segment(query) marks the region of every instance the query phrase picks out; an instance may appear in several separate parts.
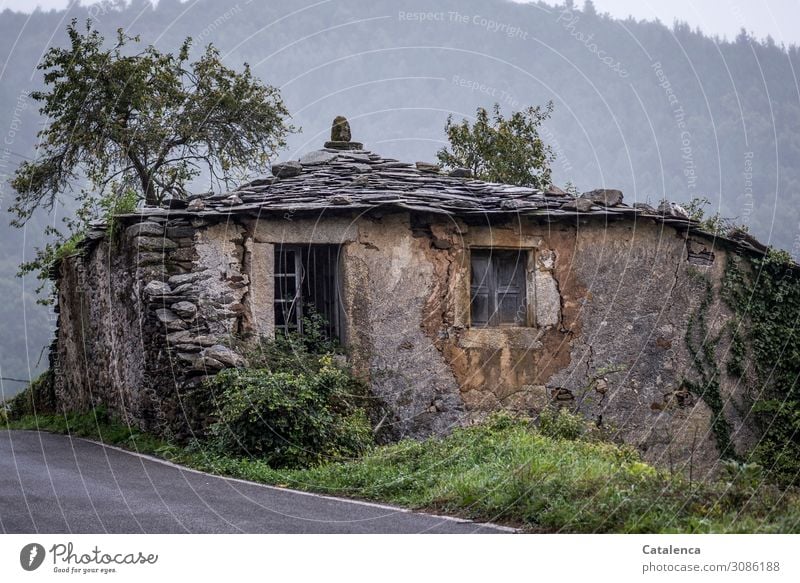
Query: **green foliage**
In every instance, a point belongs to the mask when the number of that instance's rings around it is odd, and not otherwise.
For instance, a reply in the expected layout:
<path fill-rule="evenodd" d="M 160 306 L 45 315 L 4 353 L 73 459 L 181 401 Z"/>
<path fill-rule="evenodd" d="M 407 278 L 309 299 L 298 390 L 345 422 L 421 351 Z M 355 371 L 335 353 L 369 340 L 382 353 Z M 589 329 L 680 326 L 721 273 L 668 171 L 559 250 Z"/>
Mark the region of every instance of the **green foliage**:
<path fill-rule="evenodd" d="M 67 28 L 69 45 L 49 48 L 36 68 L 44 72 L 45 89 L 31 92 L 29 97 L 41 103 L 40 113 L 48 119 L 40 133 L 36 159 L 23 161 L 16 170 L 11 184 L 17 194 L 9 210 L 14 216 L 13 225 L 22 227 L 39 207 L 52 211 L 61 194 L 76 192 L 77 211 L 65 217 L 67 236 L 50 227 L 45 234 L 56 240 L 37 250 L 36 258 L 20 267 L 23 273 L 38 270 L 43 280 L 62 241 L 83 233 L 91 220 L 106 218 L 112 235 L 115 229 L 114 214 L 133 211 L 140 201 L 155 206 L 168 197 L 183 198 L 187 182 L 205 172 L 216 185 L 252 172 L 266 172 L 270 157 L 285 145 L 285 135 L 294 129 L 287 123 L 288 113 L 277 90 L 256 80 L 246 64 L 242 73 L 223 66 L 219 51 L 209 44 L 198 60 L 189 63 L 191 38 L 184 40 L 177 54 L 163 53 L 151 45 L 133 54 L 131 44 L 140 42 L 119 29 L 113 47 L 104 49 L 105 40 L 88 20 L 83 34 L 74 19 Z M 83 178 L 89 181 L 88 189 L 76 188 Z"/>
<path fill-rule="evenodd" d="M 753 457 L 771 477 L 785 483 L 795 483 L 800 472 L 800 368 L 800 334 L 796 317 L 800 312 L 800 272 L 787 253 L 770 249 L 763 257 L 751 259 L 750 267 L 743 267 L 743 261 L 732 257 L 728 262 L 724 274 L 722 297 L 735 313 L 739 332 L 738 345 L 734 344 L 729 371 L 738 374 L 749 389 L 752 404 L 751 413 L 762 433 L 761 437 L 753 453 Z M 745 354 L 753 365 L 745 369 Z"/>
<path fill-rule="evenodd" d="M 450 148 L 442 148 L 437 154 L 439 161 L 447 168 L 463 167 L 470 169 L 475 177 L 483 180 L 508 183 L 545 189 L 551 184 L 551 172 L 550 165 L 555 158 L 550 146 L 545 145 L 539 135 L 539 129 L 543 122 L 550 117 L 553 110 L 552 100 L 544 107 L 529 107 L 506 118 L 501 113 L 499 103 L 494 105 L 491 117 L 485 108 L 478 107 L 473 125 L 466 118 L 460 123 L 453 123 L 452 115 L 448 117 L 445 128 Z"/>
<path fill-rule="evenodd" d="M 324 317 L 309 306 L 302 322 L 303 333 L 291 332 L 284 334 L 278 334 L 273 338 L 262 338 L 255 349 L 248 351 L 247 360 L 255 368 L 263 368 L 275 372 L 295 372 L 300 371 L 313 372 L 319 370 L 321 361 L 320 355 L 333 355 L 339 352 L 341 348 L 336 340 L 328 338 L 325 332 L 326 324 Z"/>
<path fill-rule="evenodd" d="M 797 532 L 800 521 L 797 492 L 783 492 L 761 484 L 753 491 L 750 481 L 690 484 L 683 477 L 666 475 L 641 461 L 635 451 L 603 442 L 555 439 L 543 435 L 527 422 L 497 414 L 480 425 L 459 429 L 444 439 L 408 441 L 376 449 L 356 462 L 323 465 L 309 469 L 285 473 L 281 482 L 291 486 L 452 512 L 476 519 L 508 521 L 534 531 L 559 532 Z M 259 470 L 251 465 L 246 470 L 251 477 L 258 477 Z M 263 477 L 273 481 L 277 477 L 266 472 Z"/>
<path fill-rule="evenodd" d="M 704 276 L 698 276 L 701 284 L 704 288 L 702 299 L 699 306 L 689 317 L 685 336 L 685 342 L 691 358 L 693 371 L 699 380 L 684 379 L 683 384 L 686 389 L 703 399 L 712 411 L 712 428 L 721 457 L 735 455 L 731 442 L 730 427 L 723 413 L 723 401 L 720 389 L 720 371 L 715 349 L 721 338 L 721 333 L 715 336 L 711 335 L 706 319 L 714 298 L 712 282 Z"/>
<path fill-rule="evenodd" d="M 335 366 L 330 356 L 323 356 L 317 369 L 299 372 L 275 372 L 265 369 L 231 369 L 223 371 L 209 381 L 212 391 L 218 394 L 218 419 L 210 428 L 210 441 L 218 450 L 234 456 L 255 456 L 276 467 L 296 467 L 312 464 L 328 458 L 356 457 L 372 445 L 372 431 L 364 411 L 355 406 L 354 401 L 360 397 L 349 392 L 353 386 L 353 380 L 347 371 Z"/>
<path fill-rule="evenodd" d="M 113 181 L 124 194 L 136 185 L 147 204 L 157 204 L 166 196 L 183 196 L 185 182 L 206 170 L 215 178 L 234 170 L 265 170 L 270 156 L 285 144 L 284 137 L 292 128 L 285 123 L 288 114 L 277 90 L 254 79 L 247 64 L 240 74 L 222 65 L 219 51 L 209 44 L 197 62 L 188 62 L 192 39 L 186 38 L 177 54 L 163 53 L 151 45 L 132 55 L 127 46 L 140 40 L 119 30 L 114 47 L 104 49 L 104 39 L 88 20 L 83 35 L 74 19 L 67 29 L 69 46 L 49 48 L 39 64 L 48 90 L 31 92 L 31 98 L 42 103 L 41 112 L 50 122 L 39 134 L 42 145 L 37 160 L 20 164 L 12 184 L 19 194 L 11 210 L 23 223 L 41 203 L 51 209 L 57 195 L 70 187 L 83 174 L 90 180 L 99 198 Z"/>
<path fill-rule="evenodd" d="M 137 428 L 123 422 L 109 413 L 105 407 L 96 407 L 86 412 L 57 415 L 51 414 L 27 414 L 18 419 L 10 420 L 9 429 L 29 429 L 56 432 L 94 439 L 101 442 L 124 447 L 143 453 L 165 456 L 171 452 L 177 454 L 178 448 L 153 436 L 142 432 Z M 180 461 L 188 461 L 182 457 Z M 178 461 L 178 455 L 173 456 Z"/>
<path fill-rule="evenodd" d="M 159 456 L 205 471 L 249 480 L 345 496 L 351 496 L 458 514 L 480 520 L 506 521 L 536 532 L 685 532 L 796 533 L 800 528 L 800 498 L 794 488 L 782 491 L 759 480 L 759 469 L 753 464 L 726 463 L 722 481 L 692 485 L 679 476 L 666 475 L 639 460 L 634 450 L 602 442 L 555 439 L 543 435 L 528 422 L 505 414 L 494 414 L 481 424 L 456 430 L 449 437 L 422 441 L 406 440 L 394 445 L 375 448 L 358 460 L 323 464 L 311 468 L 277 470 L 261 459 L 231 457 L 196 441 L 183 448 L 154 438 L 108 415 L 102 408 L 78 415 L 26 417 L 10 424 L 12 428 L 43 429 L 84 436 Z"/>
<path fill-rule="evenodd" d="M 708 198 L 704 197 L 696 197 L 683 205 L 690 218 L 699 222 L 702 229 L 710 233 L 718 235 L 726 235 L 735 228 L 747 231 L 747 227 L 740 225 L 733 225 L 732 221 L 724 219 L 718 212 L 708 217 L 704 208 L 711 204 Z"/>
<path fill-rule="evenodd" d="M 53 382 L 53 375 L 51 371 L 47 370 L 41 374 L 35 379 L 22 391 L 6 403 L 7 407 L 7 415 L 9 420 L 17 420 L 29 415 L 52 413 L 55 409 L 55 398 Z"/>
<path fill-rule="evenodd" d="M 565 409 L 554 410 L 550 409 L 544 409 L 539 416 L 539 430 L 544 435 L 556 439 L 560 439 L 575 440 L 586 434 L 588 429 L 586 419 L 581 415 L 571 413 Z"/>
<path fill-rule="evenodd" d="M 119 235 L 117 215 L 131 213 L 135 211 L 139 202 L 139 196 L 135 190 L 130 188 L 119 194 L 113 192 L 119 189 L 118 185 L 114 184 L 112 187 L 112 195 L 101 199 L 98 204 L 102 210 L 102 218 L 106 225 L 108 238 L 114 240 Z"/>
<path fill-rule="evenodd" d="M 52 292 L 51 270 L 64 258 L 76 253 L 85 236 L 83 231 L 75 232 L 65 239 L 52 227 L 47 227 L 45 231 L 58 236 L 56 240 L 46 243 L 44 247 L 37 249 L 33 260 L 21 263 L 18 267 L 17 276 L 21 277 L 34 272 L 38 281 L 36 289 L 37 298 L 36 303 L 43 305 L 52 305 L 55 299 L 52 293 L 44 293 L 48 288 Z"/>

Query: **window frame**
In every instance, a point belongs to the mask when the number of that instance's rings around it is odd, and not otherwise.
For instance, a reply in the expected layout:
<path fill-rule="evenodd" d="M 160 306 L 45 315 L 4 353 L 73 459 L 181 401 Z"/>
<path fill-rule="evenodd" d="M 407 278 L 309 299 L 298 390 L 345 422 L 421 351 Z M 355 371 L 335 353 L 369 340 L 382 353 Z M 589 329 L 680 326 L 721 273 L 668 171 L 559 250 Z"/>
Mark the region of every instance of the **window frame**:
<path fill-rule="evenodd" d="M 534 260 L 535 249 L 528 247 L 492 246 L 481 245 L 469 248 L 469 274 L 468 278 L 469 300 L 469 327 L 478 329 L 529 328 L 535 327 L 534 309 L 535 301 L 533 294 L 532 284 L 529 280 L 529 273 Z M 519 297 L 516 310 L 525 312 L 523 321 L 507 322 L 498 321 L 500 314 L 500 303 L 498 299 L 502 285 L 498 283 L 497 278 L 499 267 L 492 259 L 495 253 L 501 254 L 508 252 L 517 253 L 521 260 L 516 262 L 514 266 L 521 266 Z M 476 252 L 487 255 L 488 292 L 487 290 L 488 315 L 486 323 L 476 322 L 473 311 L 476 291 L 481 286 L 476 286 L 474 280 L 474 256 Z"/>
<path fill-rule="evenodd" d="M 274 315 L 273 326 L 276 333 L 281 332 L 286 333 L 293 331 L 303 334 L 303 319 L 306 314 L 306 299 L 303 293 L 312 267 L 305 262 L 312 257 L 312 247 L 318 251 L 328 247 L 328 260 L 332 259 L 330 253 L 334 253 L 336 258 L 327 265 L 332 284 L 328 290 L 332 295 L 328 300 L 331 306 L 328 325 L 331 339 L 344 343 L 344 322 L 340 288 L 341 284 L 341 246 L 324 244 L 275 244 L 272 276 L 273 286 L 273 296 L 272 307 Z M 294 279 L 294 296 L 290 298 L 285 294 L 280 292 L 279 280 L 286 280 L 287 278 Z M 293 272 L 278 272 L 276 265 L 285 263 L 280 258 L 291 253 L 293 256 Z M 279 325 L 277 313 L 278 305 L 287 306 L 283 308 L 283 323 Z M 314 306 L 318 313 L 325 313 L 318 306 Z"/>

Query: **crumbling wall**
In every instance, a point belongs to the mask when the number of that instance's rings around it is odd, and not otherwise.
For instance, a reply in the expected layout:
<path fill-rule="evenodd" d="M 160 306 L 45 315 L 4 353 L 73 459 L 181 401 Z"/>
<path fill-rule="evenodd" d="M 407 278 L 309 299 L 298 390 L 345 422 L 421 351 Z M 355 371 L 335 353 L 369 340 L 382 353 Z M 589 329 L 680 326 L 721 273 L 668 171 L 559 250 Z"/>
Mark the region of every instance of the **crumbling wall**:
<path fill-rule="evenodd" d="M 720 452 L 712 427 L 712 412 L 703 396 L 687 390 L 685 379 L 696 380 L 700 373 L 685 340 L 690 316 L 702 309 L 708 323 L 707 340 L 720 338 L 715 350 L 723 360 L 727 349 L 723 326 L 730 316 L 718 293 L 727 253 L 703 237 L 690 237 L 651 221 L 608 223 L 596 220 L 577 223 L 541 224 L 523 219 L 492 225 L 433 221 L 427 226 L 432 236 L 428 260 L 449 264 L 449 284 L 442 284 L 445 293 L 432 294 L 428 301 L 426 329 L 433 344 L 441 351 L 458 381 L 464 402 L 472 418 L 479 418 L 488 411 L 504 407 L 534 416 L 547 407 L 564 407 L 578 411 L 623 440 L 636 445 L 650 461 L 679 468 L 696 467 L 695 475 L 713 468 Z M 476 328 L 469 325 L 469 248 L 488 247 L 530 249 L 526 275 L 532 311 L 528 326 Z M 743 389 L 720 368 L 718 374 L 725 421 L 732 429 L 732 445 L 741 452 L 754 440 L 744 419 Z M 706 281 L 712 285 L 708 305 L 701 306 L 708 291 Z"/>
<path fill-rule="evenodd" d="M 542 222 L 522 217 L 498 221 L 452 219 L 418 213 L 371 213 L 303 218 L 299 216 L 223 219 L 155 216 L 127 226 L 118 241 L 96 240 L 83 255 L 63 261 L 60 269 L 57 391 L 61 402 L 75 409 L 102 402 L 147 429 L 184 436 L 202 422 L 193 404 L 205 378 L 225 367 L 244 365 L 249 340 L 274 334 L 272 261 L 277 244 L 329 244 L 341 246 L 340 293 L 348 355 L 355 372 L 367 380 L 386 413 L 381 425 L 394 437 L 438 434 L 502 407 L 535 416 L 546 407 L 569 407 L 641 449 L 647 459 L 665 465 L 711 468 L 720 454 L 711 428 L 712 412 L 703 396 L 686 388 L 697 368 L 685 342 L 690 316 L 702 307 L 721 359 L 727 347 L 723 328 L 730 314 L 717 298 L 727 253 L 703 237 L 689 236 L 651 220 Z M 470 249 L 480 247 L 527 249 L 527 326 L 483 328 L 470 326 Z M 742 389 L 720 370 L 721 395 L 734 446 L 743 452 L 754 439 L 744 420 Z M 701 307 L 710 282 L 714 298 Z"/>

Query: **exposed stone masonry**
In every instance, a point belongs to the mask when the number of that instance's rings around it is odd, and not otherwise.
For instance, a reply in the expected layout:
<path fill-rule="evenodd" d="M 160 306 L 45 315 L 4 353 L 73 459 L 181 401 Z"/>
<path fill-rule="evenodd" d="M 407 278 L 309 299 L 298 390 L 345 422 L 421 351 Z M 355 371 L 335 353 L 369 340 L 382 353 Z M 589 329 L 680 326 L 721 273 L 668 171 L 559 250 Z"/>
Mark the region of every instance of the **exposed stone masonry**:
<path fill-rule="evenodd" d="M 710 413 L 701 396 L 688 393 L 680 379 L 692 366 L 683 341 L 689 312 L 699 304 L 698 273 L 718 287 L 727 255 L 760 252 L 760 244 L 744 233 L 727 238 L 710 235 L 675 205 L 625 205 L 621 191 L 600 188 L 573 199 L 556 187 L 547 192 L 474 180 L 463 169 L 445 174 L 434 164 L 405 164 L 347 145 L 330 147 L 273 167 L 273 176 L 253 181 L 232 192 L 199 197 L 118 217 L 123 228 L 118 241 L 109 240 L 102 225 L 90 233 L 80 252 L 58 265 L 59 329 L 52 362 L 61 370 L 56 391 L 63 406 L 79 410 L 100 402 L 147 429 L 186 438 L 192 428 L 193 404 L 205 378 L 224 368 L 242 366 L 251 341 L 274 333 L 272 269 L 274 254 L 281 245 L 333 244 L 340 248 L 340 297 L 349 362 L 387 409 L 386 426 L 395 437 L 440 434 L 501 407 L 534 415 L 549 406 L 566 406 L 617 432 L 657 463 L 698 463 L 711 468 L 717 455 L 709 427 Z M 526 250 L 527 326 L 480 328 L 470 325 L 470 249 L 488 247 Z M 738 410 L 742 390 L 729 378 L 721 381 L 736 445 L 743 448 L 752 437 Z M 717 302 L 709 319 L 718 328 L 729 315 Z"/>

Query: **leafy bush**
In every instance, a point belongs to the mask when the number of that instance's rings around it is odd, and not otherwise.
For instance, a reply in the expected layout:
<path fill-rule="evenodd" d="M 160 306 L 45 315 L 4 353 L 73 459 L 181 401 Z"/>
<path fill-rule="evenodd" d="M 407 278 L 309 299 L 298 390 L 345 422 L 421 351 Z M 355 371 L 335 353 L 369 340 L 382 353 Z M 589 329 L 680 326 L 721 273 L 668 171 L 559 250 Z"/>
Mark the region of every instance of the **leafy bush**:
<path fill-rule="evenodd" d="M 739 374 L 741 382 L 749 387 L 753 400 L 750 412 L 760 433 L 758 444 L 751 453 L 752 459 L 760 464 L 769 478 L 784 484 L 796 484 L 800 470 L 800 384 L 796 381 L 800 375 L 800 334 L 797 327 L 797 315 L 800 311 L 800 270 L 786 252 L 770 249 L 763 257 L 751 259 L 749 266 L 732 258 L 727 261 L 723 283 L 722 297 L 733 310 L 742 331 L 731 353 L 728 370 Z"/>
<path fill-rule="evenodd" d="M 210 442 L 215 449 L 230 455 L 259 456 L 275 467 L 298 467 L 317 463 L 327 458 L 338 459 L 359 456 L 372 446 L 372 431 L 366 415 L 356 404 L 360 396 L 352 391 L 358 384 L 347 371 L 334 365 L 332 357 L 327 355 L 319 358 L 317 369 L 297 372 L 276 372 L 266 369 L 231 369 L 223 371 L 210 381 L 212 390 L 218 390 L 218 418 L 210 429 Z"/>
<path fill-rule="evenodd" d="M 21 419 L 23 416 L 55 412 L 55 399 L 53 383 L 53 376 L 50 370 L 47 370 L 30 383 L 31 384 L 7 403 L 8 409 L 7 415 L 9 419 L 14 420 Z"/>
<path fill-rule="evenodd" d="M 320 369 L 320 356 L 327 355 L 333 355 L 341 351 L 337 341 L 327 337 L 325 332 L 327 322 L 321 314 L 308 307 L 307 314 L 303 319 L 303 333 L 291 332 L 287 334 L 278 333 L 274 338 L 262 338 L 255 349 L 249 351 L 246 358 L 253 368 L 263 368 L 275 372 L 314 372 Z"/>
<path fill-rule="evenodd" d="M 565 409 L 561 409 L 556 411 L 549 409 L 544 409 L 539 416 L 539 429 L 542 434 L 557 439 L 576 440 L 585 434 L 588 430 L 586 420 L 580 415 L 571 413 Z"/>

